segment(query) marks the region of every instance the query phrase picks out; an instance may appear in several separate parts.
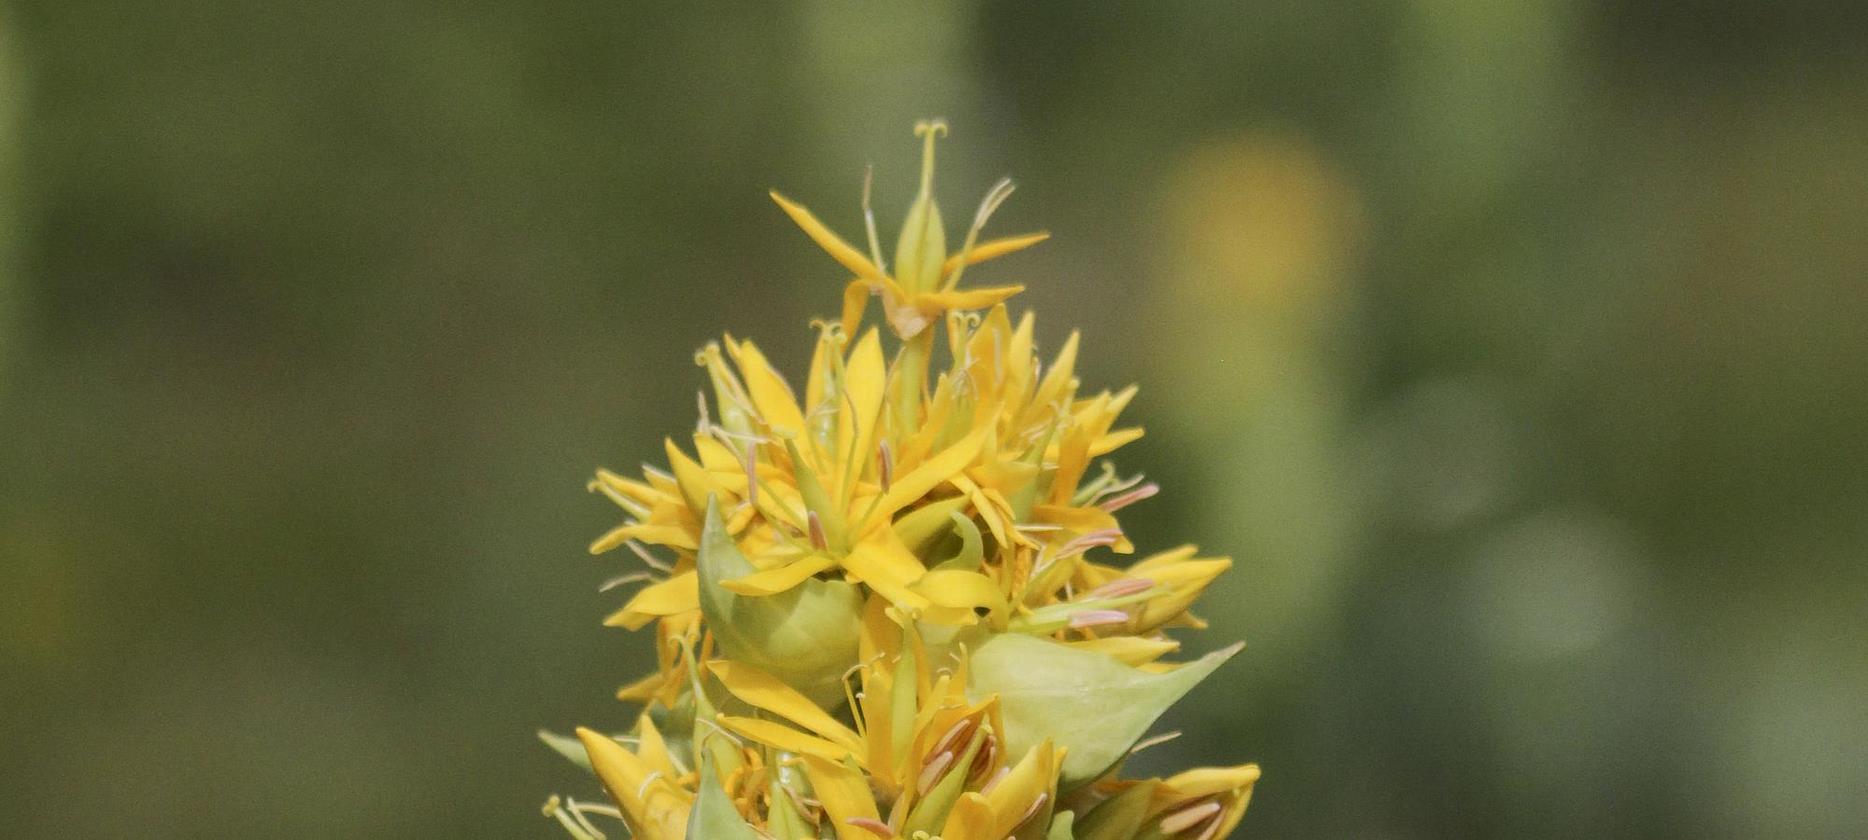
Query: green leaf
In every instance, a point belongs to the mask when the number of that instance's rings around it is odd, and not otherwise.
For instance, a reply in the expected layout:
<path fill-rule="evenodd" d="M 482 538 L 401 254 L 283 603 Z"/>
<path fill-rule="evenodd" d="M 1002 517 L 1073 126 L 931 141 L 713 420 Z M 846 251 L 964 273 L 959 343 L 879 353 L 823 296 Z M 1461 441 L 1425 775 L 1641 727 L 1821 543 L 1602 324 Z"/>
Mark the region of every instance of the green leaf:
<path fill-rule="evenodd" d="M 1121 760 L 1164 711 L 1242 647 L 1237 644 L 1161 674 L 1135 669 L 1103 654 L 1076 649 L 1044 639 L 1011 633 L 994 635 L 971 652 L 969 695 L 977 701 L 998 694 L 1006 728 L 1008 754 L 1018 755 L 1047 739 L 1069 749 L 1061 768 L 1060 787 L 1069 788 L 1093 780 Z"/>
<path fill-rule="evenodd" d="M 720 582 L 755 573 L 756 568 L 743 556 L 724 527 L 715 503 L 709 500 L 697 561 L 700 605 L 707 624 L 725 657 L 752 665 L 786 682 L 826 708 L 835 709 L 844 703 L 843 675 L 857 663 L 862 599 L 857 587 L 846 582 L 809 579 L 788 591 L 768 596 L 741 596 L 722 587 Z"/>
<path fill-rule="evenodd" d="M 1159 784 L 1158 780 L 1146 780 L 1135 784 L 1119 794 L 1099 803 L 1089 811 L 1075 829 L 1079 840 L 1129 840 L 1136 835 L 1150 805 L 1155 791 Z"/>
<path fill-rule="evenodd" d="M 704 758 L 702 762 L 698 796 L 688 818 L 686 840 L 761 840 L 757 832 L 743 820 L 727 795 L 713 767 L 712 761 Z"/>
<path fill-rule="evenodd" d="M 1073 812 L 1064 811 L 1056 814 L 1052 821 L 1047 834 L 1045 840 L 1076 840 L 1073 831 Z"/>
<path fill-rule="evenodd" d="M 562 735 L 540 728 L 536 734 L 541 741 L 553 750 L 588 772 L 594 772 L 587 753 L 581 742 L 576 737 Z"/>

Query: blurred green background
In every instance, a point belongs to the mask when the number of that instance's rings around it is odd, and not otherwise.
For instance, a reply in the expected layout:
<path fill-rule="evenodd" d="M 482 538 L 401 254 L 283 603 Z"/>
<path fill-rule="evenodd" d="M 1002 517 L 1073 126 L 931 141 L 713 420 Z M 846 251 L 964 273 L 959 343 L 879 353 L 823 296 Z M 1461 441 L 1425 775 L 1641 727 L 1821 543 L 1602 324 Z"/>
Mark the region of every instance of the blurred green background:
<path fill-rule="evenodd" d="M 594 785 L 534 740 L 533 729 L 627 720 L 611 690 L 647 666 L 648 639 L 597 626 L 620 596 L 595 592 L 626 560 L 583 553 L 617 512 L 581 487 L 592 468 L 659 459 L 659 436 L 692 424 L 695 348 L 723 329 L 756 339 L 793 371 L 807 358 L 809 316 L 833 314 L 843 276 L 763 196 L 779 186 L 854 236 L 862 167 L 873 161 L 886 220 L 910 198 L 916 117 L 947 116 L 941 197 L 955 226 L 1001 173 L 1022 184 L 994 230 L 1051 229 L 1056 239 L 974 278 L 1026 283 L 1046 347 L 1081 326 L 1085 386 L 1144 385 L 1133 414 L 1150 432 L 1117 460 L 1167 487 L 1127 519 L 1145 550 L 1193 539 L 1240 562 L 1210 595 L 1196 653 L 1244 636 L 1251 647 L 1162 724 L 1193 734 L 1143 755 L 1139 770 L 1256 759 L 1267 771 L 1242 837 L 1864 837 L 1868 827 L 1868 6 L 1837 2 L 1561 2 L 801 4 L 700 8 L 572 0 L 508 3 L 11 0 L 0 14 L 0 834 L 9 837 L 552 837 L 538 803 Z"/>

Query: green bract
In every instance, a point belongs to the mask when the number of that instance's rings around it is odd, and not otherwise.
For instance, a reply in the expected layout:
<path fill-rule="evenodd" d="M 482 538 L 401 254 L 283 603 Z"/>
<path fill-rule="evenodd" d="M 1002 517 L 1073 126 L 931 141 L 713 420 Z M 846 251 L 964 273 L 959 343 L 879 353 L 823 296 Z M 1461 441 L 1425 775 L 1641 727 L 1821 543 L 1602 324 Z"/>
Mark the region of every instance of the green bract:
<path fill-rule="evenodd" d="M 1167 708 L 1243 647 L 1237 644 L 1165 672 L 1153 673 L 1130 667 L 1108 656 L 1021 634 L 993 635 L 971 653 L 969 695 L 982 698 L 996 693 L 1001 701 L 1009 750 L 1014 756 L 1048 739 L 1069 749 L 1061 768 L 1060 787 L 1071 788 L 1095 779 L 1122 759 Z"/>
<path fill-rule="evenodd" d="M 778 677 L 823 706 L 834 707 L 843 701 L 841 678 L 857 661 L 862 597 L 855 586 L 846 582 L 811 579 L 787 591 L 768 596 L 740 596 L 720 586 L 721 582 L 752 574 L 758 570 L 744 558 L 721 521 L 716 504 L 709 503 L 697 558 L 700 608 L 721 652 L 729 659 L 744 662 Z"/>

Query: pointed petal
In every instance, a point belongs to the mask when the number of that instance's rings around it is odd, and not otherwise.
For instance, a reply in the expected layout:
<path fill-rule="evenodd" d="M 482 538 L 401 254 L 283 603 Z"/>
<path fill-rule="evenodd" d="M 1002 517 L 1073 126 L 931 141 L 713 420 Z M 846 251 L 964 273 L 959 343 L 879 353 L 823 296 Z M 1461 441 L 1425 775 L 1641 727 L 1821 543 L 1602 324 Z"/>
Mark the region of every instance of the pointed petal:
<path fill-rule="evenodd" d="M 974 244 L 970 252 L 965 254 L 966 264 L 973 265 L 1024 249 L 1046 240 L 1050 235 L 1047 231 L 1000 238 Z M 956 253 L 946 259 L 942 267 L 942 276 L 950 274 L 961 265 L 962 254 Z"/>
<path fill-rule="evenodd" d="M 850 754 L 849 750 L 834 742 L 801 732 L 789 726 L 773 721 L 721 714 L 717 718 L 719 724 L 731 732 L 777 749 L 834 761 L 840 760 Z"/>
<path fill-rule="evenodd" d="M 715 660 L 706 664 L 709 670 L 731 694 L 754 707 L 777 714 L 852 752 L 859 751 L 861 742 L 856 733 L 836 720 L 811 700 L 776 678 L 751 666 L 726 660 Z"/>
<path fill-rule="evenodd" d="M 883 275 L 869 259 L 826 227 L 807 209 L 772 190 L 770 196 L 804 232 L 834 259 L 859 277 L 876 282 L 881 282 Z"/>
<path fill-rule="evenodd" d="M 723 581 L 722 587 L 737 594 L 749 596 L 768 596 L 787 591 L 835 565 L 833 561 L 822 555 L 811 555 L 785 565 L 739 578 Z"/>
<path fill-rule="evenodd" d="M 913 298 L 914 305 L 924 312 L 940 312 L 950 310 L 972 310 L 989 308 L 1023 291 L 1023 285 L 988 287 L 951 291 L 923 293 Z"/>

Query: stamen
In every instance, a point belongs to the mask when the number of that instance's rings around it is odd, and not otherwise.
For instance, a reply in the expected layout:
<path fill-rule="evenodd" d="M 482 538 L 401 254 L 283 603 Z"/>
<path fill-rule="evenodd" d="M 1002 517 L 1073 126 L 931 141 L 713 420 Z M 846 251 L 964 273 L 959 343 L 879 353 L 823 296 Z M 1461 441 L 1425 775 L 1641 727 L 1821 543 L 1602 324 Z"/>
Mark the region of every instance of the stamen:
<path fill-rule="evenodd" d="M 1171 835 L 1190 829 L 1224 810 L 1218 801 L 1205 801 L 1164 816 L 1159 822 L 1160 829 L 1164 834 Z"/>
<path fill-rule="evenodd" d="M 920 190 L 924 195 L 931 194 L 935 165 L 935 153 L 936 139 L 948 134 L 948 125 L 944 120 L 937 119 L 930 121 L 917 122 L 914 131 L 917 137 L 926 137 L 922 166 Z"/>
<path fill-rule="evenodd" d="M 585 811 L 593 807 L 578 803 L 575 799 L 567 796 L 566 801 L 571 814 L 584 829 L 597 838 L 602 838 L 606 836 L 592 824 L 585 815 Z"/>
<path fill-rule="evenodd" d="M 1004 779 L 1010 775 L 1011 767 L 1001 767 L 980 789 L 981 795 L 989 795 Z"/>
<path fill-rule="evenodd" d="M 607 592 L 612 589 L 633 582 L 648 580 L 653 580 L 654 576 L 650 572 L 640 571 L 622 575 L 609 579 L 599 586 L 598 593 Z"/>
<path fill-rule="evenodd" d="M 893 463 L 892 451 L 888 441 L 882 441 L 879 445 L 880 471 L 881 489 L 885 494 L 889 491 L 892 483 Z"/>
<path fill-rule="evenodd" d="M 956 755 L 949 749 L 940 753 L 924 767 L 918 778 L 917 785 L 917 793 L 923 795 L 939 781 L 941 775 L 954 760 Z"/>
<path fill-rule="evenodd" d="M 1127 613 L 1119 610 L 1085 610 L 1071 615 L 1067 623 L 1069 629 L 1079 629 L 1125 623 L 1131 618 Z"/>
<path fill-rule="evenodd" d="M 1155 582 L 1146 578 L 1121 578 L 1105 584 L 1087 593 L 1085 597 L 1090 599 L 1118 597 L 1135 594 L 1146 591 L 1154 586 Z"/>
<path fill-rule="evenodd" d="M 807 513 L 809 536 L 812 546 L 820 552 L 828 549 L 827 537 L 821 520 L 815 511 L 811 511 Z"/>
<path fill-rule="evenodd" d="M 1103 511 L 1112 513 L 1136 502 L 1155 496 L 1160 490 L 1159 485 L 1152 483 L 1147 483 L 1097 504 Z"/>
<path fill-rule="evenodd" d="M 968 731 L 972 723 L 971 718 L 963 718 L 954 723 L 937 741 L 933 750 L 934 752 L 949 751 L 957 744 L 963 734 Z"/>
<path fill-rule="evenodd" d="M 748 486 L 746 496 L 746 504 L 756 509 L 758 500 L 757 496 L 758 486 L 756 471 L 757 445 L 752 442 L 746 442 L 744 463 Z"/>
<path fill-rule="evenodd" d="M 646 564 L 653 568 L 666 573 L 672 573 L 673 569 L 672 565 L 668 562 L 655 557 L 638 541 L 633 539 L 625 541 L 625 545 Z"/>
<path fill-rule="evenodd" d="M 845 819 L 845 823 L 854 827 L 861 828 L 886 840 L 895 836 L 893 831 L 888 825 L 874 818 L 866 817 L 850 817 Z"/>
<path fill-rule="evenodd" d="M 1040 792 L 1031 805 L 1021 817 L 1017 820 L 1017 824 L 1022 824 L 1036 815 L 1049 799 L 1049 792 Z"/>
<path fill-rule="evenodd" d="M 1060 548 L 1056 559 L 1060 560 L 1069 558 L 1083 553 L 1091 548 L 1114 545 L 1120 539 L 1122 532 L 1118 529 L 1103 529 L 1085 534 L 1070 541 Z"/>
<path fill-rule="evenodd" d="M 1148 738 L 1139 742 L 1128 751 L 1131 756 L 1145 749 L 1171 741 L 1180 737 L 1183 733 L 1179 731 L 1171 731 L 1166 733 Z"/>
<path fill-rule="evenodd" d="M 647 775 L 639 786 L 636 795 L 638 799 L 645 799 L 648 788 L 654 783 L 662 779 L 663 775 L 660 770 L 656 770 Z"/>
<path fill-rule="evenodd" d="M 1015 189 L 1012 181 L 1008 178 L 1002 178 L 990 188 L 980 204 L 960 252 L 961 256 L 955 269 L 943 285 L 943 289 L 951 290 L 956 287 L 968 263 L 968 259 L 980 233 L 993 213 L 1007 200 Z"/>
<path fill-rule="evenodd" d="M 862 196 L 862 207 L 864 215 L 867 235 L 872 260 L 880 273 L 886 276 L 887 272 L 882 257 L 876 221 L 871 202 L 873 175 L 873 165 L 867 165 L 865 169 Z"/>

